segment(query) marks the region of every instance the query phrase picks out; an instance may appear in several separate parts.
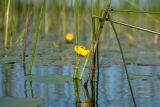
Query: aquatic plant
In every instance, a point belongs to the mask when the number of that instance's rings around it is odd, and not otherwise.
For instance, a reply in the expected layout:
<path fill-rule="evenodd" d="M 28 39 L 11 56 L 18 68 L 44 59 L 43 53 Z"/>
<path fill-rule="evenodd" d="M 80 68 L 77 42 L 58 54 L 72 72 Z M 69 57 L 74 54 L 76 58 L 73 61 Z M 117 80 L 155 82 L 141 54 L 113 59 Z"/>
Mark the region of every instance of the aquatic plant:
<path fill-rule="evenodd" d="M 26 57 L 25 59 L 26 55 L 27 48 L 27 44 L 28 34 L 27 36 L 28 33 L 29 23 L 31 19 L 32 11 L 31 11 L 29 12 L 28 12 L 25 18 L 24 28 L 21 34 L 21 37 L 24 37 L 22 39 L 23 43 L 22 41 L 23 45 L 22 50 L 22 62 L 24 73 L 25 76 L 26 74 L 26 63 L 25 65 Z"/>
<path fill-rule="evenodd" d="M 91 64 L 87 79 L 86 78 L 85 84 L 86 86 L 90 78 L 91 81 L 93 81 L 94 77 L 95 62 L 95 57 L 96 53 L 95 55 L 96 51 L 97 47 L 98 47 L 99 41 L 100 36 L 105 22 L 108 15 L 108 9 L 109 11 L 111 1 L 109 0 L 107 3 L 106 8 L 103 14 L 102 19 L 99 19 L 100 23 L 98 27 L 98 29 L 96 33 L 96 36 L 93 36 L 93 38 L 96 37 L 96 41 L 95 39 L 94 44 L 93 43 L 91 47 L 92 49 L 92 57 L 91 62 L 92 60 Z M 93 18 L 96 18 L 94 15 Z"/>
<path fill-rule="evenodd" d="M 72 33 L 67 33 L 65 36 L 65 38 L 66 42 L 71 43 L 69 42 L 73 42 L 74 37 Z"/>
<path fill-rule="evenodd" d="M 74 50 L 77 55 L 83 56 L 87 56 L 89 54 L 89 50 L 84 47 L 85 46 L 80 45 L 76 45 L 75 47 L 74 45 Z"/>
<path fill-rule="evenodd" d="M 5 0 L 5 5 L 7 1 L 7 9 L 4 10 L 6 10 L 5 13 L 5 26 L 4 39 L 4 47 L 7 47 L 8 37 L 8 30 L 9 24 L 9 20 L 10 6 L 10 0 L 8 0 L 8 3 L 7 0 Z"/>
<path fill-rule="evenodd" d="M 85 61 L 81 72 L 79 80 L 80 79 L 81 81 L 84 75 L 85 69 L 88 63 L 90 57 L 91 49 L 88 51 L 87 57 L 86 55 L 86 60 Z"/>
<path fill-rule="evenodd" d="M 40 14 L 40 16 L 37 23 L 38 23 L 38 25 L 35 32 L 34 36 L 34 40 L 32 52 L 31 63 L 30 61 L 29 75 L 33 74 L 32 73 L 32 67 L 34 62 L 36 50 L 38 40 L 39 34 L 41 27 L 41 21 L 44 15 L 44 11 L 45 7 L 44 9 L 45 4 L 45 0 L 42 0 Z"/>
<path fill-rule="evenodd" d="M 78 18 L 79 20 L 78 16 L 79 8 L 80 0 L 74 0 L 74 22 L 75 34 L 74 34 L 76 37 L 76 45 L 78 45 L 78 37 L 79 39 L 78 30 L 79 32 L 78 27 Z M 78 69 L 77 71 L 78 67 L 79 63 L 78 65 L 79 61 L 79 59 L 77 55 L 76 57 L 76 61 L 77 65 L 76 63 L 76 68 L 73 75 L 73 78 L 76 78 L 74 79 L 78 78 Z"/>
<path fill-rule="evenodd" d="M 119 39 L 117 32 L 112 21 L 110 21 L 111 25 L 116 36 L 116 37 L 118 44 L 121 54 L 124 66 L 126 75 L 127 77 L 128 82 L 131 93 L 133 100 L 134 106 L 137 107 L 135 99 L 133 92 L 133 91 L 130 80 L 129 74 L 127 68 L 127 66 L 125 60 L 123 51 L 120 40 Z M 109 15 L 108 20 L 111 20 L 111 18 Z"/>

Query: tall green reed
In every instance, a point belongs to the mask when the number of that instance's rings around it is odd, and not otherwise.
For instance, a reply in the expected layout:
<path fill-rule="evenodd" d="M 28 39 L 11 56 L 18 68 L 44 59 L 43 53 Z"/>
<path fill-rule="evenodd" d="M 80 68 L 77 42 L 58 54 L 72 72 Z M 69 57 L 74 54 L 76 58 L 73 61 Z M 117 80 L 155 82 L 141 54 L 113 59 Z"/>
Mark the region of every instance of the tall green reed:
<path fill-rule="evenodd" d="M 62 22 L 63 34 L 62 33 L 63 37 L 67 32 L 66 28 L 67 30 L 67 25 L 66 27 L 67 23 L 66 10 L 66 4 L 67 4 L 66 0 L 63 0 L 63 2 L 62 6 L 63 4 L 62 9 L 62 14 L 61 12 L 62 16 Z"/>
<path fill-rule="evenodd" d="M 96 33 L 96 39 L 94 43 L 95 44 L 92 44 L 91 48 L 92 46 L 92 59 L 90 60 L 92 60 L 90 68 L 87 79 L 85 81 L 84 85 L 87 85 L 90 78 L 91 81 L 94 81 L 94 71 L 92 71 L 96 68 L 95 67 L 94 63 L 95 64 L 96 53 L 99 42 L 100 36 L 102 32 L 102 30 L 104 26 L 106 19 L 108 15 L 108 11 L 110 7 L 111 1 L 109 1 L 111 0 L 107 1 L 104 13 L 103 14 L 101 20 L 99 20 L 100 22 L 98 26 L 98 29 Z M 96 18 L 96 16 L 93 16 L 93 18 Z"/>
<path fill-rule="evenodd" d="M 11 3 L 11 23 L 12 21 L 11 26 L 11 30 L 10 43 L 10 47 L 14 46 L 13 45 L 13 41 L 14 35 L 16 31 L 17 19 L 16 10 L 15 9 L 16 5 L 15 0 L 12 0 Z"/>
<path fill-rule="evenodd" d="M 73 80 L 74 86 L 74 90 L 76 101 L 76 106 L 80 101 L 81 103 L 80 98 L 79 91 L 79 87 L 78 80 Z M 77 107 L 79 107 L 78 105 Z"/>
<path fill-rule="evenodd" d="M 132 6 L 136 9 L 143 11 L 144 9 L 141 7 L 137 5 L 133 2 L 132 2 L 129 0 L 125 0 L 125 2 L 126 2 Z M 160 21 L 159 20 L 155 18 L 151 15 L 147 13 L 145 13 L 147 17 L 151 18 L 151 19 L 157 23 L 159 23 L 160 25 Z"/>
<path fill-rule="evenodd" d="M 79 27 L 78 23 L 79 21 L 78 18 L 79 20 L 78 16 L 80 3 L 80 0 L 74 0 L 74 23 L 75 33 L 76 41 L 76 45 L 78 45 L 79 35 L 78 25 Z M 76 78 L 74 79 L 78 78 L 78 65 L 80 64 L 78 64 L 80 60 L 77 54 L 76 57 L 76 65 L 74 73 L 73 78 Z"/>
<path fill-rule="evenodd" d="M 96 42 L 98 38 L 96 34 L 97 30 L 98 32 L 99 23 L 100 25 L 99 20 L 95 20 L 95 18 L 93 15 L 92 22 L 92 30 L 93 34 L 91 35 L 93 35 L 92 40 L 92 46 L 93 44 L 93 47 Z M 101 1 L 97 0 L 95 1 L 95 5 L 92 10 L 93 12 L 92 13 L 98 16 L 100 16 L 100 2 Z M 96 64 L 96 59 L 97 55 L 96 57 L 97 52 L 97 48 L 95 53 L 92 52 L 91 55 L 92 53 L 92 60 L 91 64 L 94 65 Z M 92 72 L 91 80 L 93 80 L 94 82 L 95 78 L 95 74 L 96 66 L 94 66 L 94 68 Z M 100 47 L 99 46 L 99 43 L 98 43 L 96 48 Z"/>
<path fill-rule="evenodd" d="M 79 27 L 78 29 L 79 24 L 78 26 L 79 19 L 78 16 L 79 18 L 79 13 L 78 15 L 79 11 L 80 0 L 74 0 L 74 25 L 75 31 L 76 41 L 76 45 L 78 45 L 79 33 L 79 29 L 78 31 Z"/>
<path fill-rule="evenodd" d="M 8 0 L 8 3 L 7 0 L 5 0 L 5 9 L 6 7 L 5 11 L 6 9 L 5 14 L 5 25 L 4 38 L 4 47 L 7 47 L 8 43 L 8 31 L 9 33 L 8 29 L 9 25 L 9 20 L 10 6 L 10 0 Z"/>
<path fill-rule="evenodd" d="M 38 19 L 37 25 L 38 25 L 35 31 L 34 35 L 34 39 L 32 51 L 32 55 L 30 65 L 29 71 L 29 75 L 33 74 L 32 73 L 32 67 L 34 62 L 36 50 L 38 40 L 39 34 L 41 27 L 41 21 L 43 18 L 44 14 L 45 10 L 44 12 L 45 6 L 45 0 L 42 0 L 40 13 L 40 17 Z"/>
<path fill-rule="evenodd" d="M 22 33 L 23 31 L 22 35 L 23 33 L 22 37 L 23 35 L 23 41 L 22 54 L 22 62 L 24 73 L 25 76 L 26 74 L 26 63 L 25 65 L 26 60 L 26 56 L 27 46 L 28 32 L 29 24 L 31 19 L 32 11 L 33 10 L 29 11 L 29 9 L 25 17 L 25 19 L 24 23 L 25 21 L 24 26 Z"/>
<path fill-rule="evenodd" d="M 45 19 L 44 17 L 45 21 L 45 34 L 48 35 L 48 26 L 49 28 L 48 23 L 49 23 L 48 20 L 48 15 L 49 17 L 48 10 L 48 2 L 49 4 L 48 0 L 45 0 Z"/>

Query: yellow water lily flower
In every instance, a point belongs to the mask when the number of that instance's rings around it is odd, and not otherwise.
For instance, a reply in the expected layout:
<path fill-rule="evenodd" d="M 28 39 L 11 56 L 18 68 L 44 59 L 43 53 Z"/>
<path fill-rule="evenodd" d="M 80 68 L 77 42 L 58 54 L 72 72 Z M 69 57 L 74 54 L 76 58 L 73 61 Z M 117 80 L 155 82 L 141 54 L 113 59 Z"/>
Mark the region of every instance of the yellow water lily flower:
<path fill-rule="evenodd" d="M 69 33 L 65 35 L 65 40 L 68 42 L 72 42 L 74 38 L 72 33 Z"/>
<path fill-rule="evenodd" d="M 88 50 L 83 46 L 79 45 L 75 45 L 74 48 L 75 53 L 82 56 L 87 56 L 89 52 L 89 50 Z"/>

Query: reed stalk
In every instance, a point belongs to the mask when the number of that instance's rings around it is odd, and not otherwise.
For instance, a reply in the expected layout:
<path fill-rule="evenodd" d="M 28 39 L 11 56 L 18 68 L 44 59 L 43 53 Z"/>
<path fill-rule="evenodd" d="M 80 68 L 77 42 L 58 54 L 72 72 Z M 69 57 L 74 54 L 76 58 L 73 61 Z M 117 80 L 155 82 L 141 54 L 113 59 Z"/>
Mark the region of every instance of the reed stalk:
<path fill-rule="evenodd" d="M 129 0 L 125 0 L 126 2 L 135 8 L 141 10 L 139 11 L 143 11 L 143 8 L 140 7 L 136 5 L 136 4 Z M 147 13 L 146 12 L 146 16 L 150 18 L 157 23 L 159 23 L 160 25 L 160 21 L 157 19 L 156 19 L 151 15 Z"/>
<path fill-rule="evenodd" d="M 141 11 L 131 10 L 121 10 L 115 9 L 111 9 L 108 11 L 115 12 L 121 12 L 134 13 L 141 13 L 154 14 L 160 14 L 160 12 L 155 12 L 145 11 L 139 10 Z"/>
<path fill-rule="evenodd" d="M 67 25 L 66 21 L 67 23 L 66 19 L 67 21 L 66 12 L 66 0 L 63 0 L 62 14 L 62 22 L 63 28 L 62 26 L 63 30 L 63 34 L 61 35 L 64 35 L 68 32 L 66 32 Z"/>
<path fill-rule="evenodd" d="M 96 58 L 97 68 L 97 75 L 96 88 L 96 96 L 94 97 L 96 97 L 95 100 L 95 104 L 97 105 L 98 104 L 98 100 L 99 88 L 99 47 L 98 45 L 96 53 L 97 57 L 96 55 L 97 60 Z"/>
<path fill-rule="evenodd" d="M 76 99 L 76 104 L 77 106 L 76 107 L 80 107 L 80 105 L 78 106 L 78 103 L 82 102 L 80 100 L 79 92 L 78 81 L 77 79 L 75 80 L 73 80 L 74 86 L 74 91 Z"/>
<path fill-rule="evenodd" d="M 32 67 L 34 62 L 36 50 L 38 40 L 39 34 L 41 27 L 41 21 L 44 15 L 44 11 L 45 7 L 44 9 L 45 1 L 46 0 L 42 0 L 40 14 L 40 16 L 37 23 L 38 26 L 37 26 L 34 36 L 34 41 L 32 51 L 32 55 L 30 65 L 29 71 L 29 75 L 33 74 L 32 73 Z"/>
<path fill-rule="evenodd" d="M 7 8 L 5 12 L 5 26 L 4 39 L 4 46 L 6 49 L 8 42 L 8 31 L 9 23 L 9 19 L 10 5 L 10 0 L 8 0 L 7 4 Z M 7 0 L 4 2 L 6 3 Z"/>
<path fill-rule="evenodd" d="M 48 0 L 45 0 L 45 34 L 48 35 Z"/>
<path fill-rule="evenodd" d="M 118 36 L 118 34 L 112 21 L 110 21 L 110 23 L 116 36 L 116 37 L 118 44 L 121 54 L 122 58 L 125 71 L 127 78 L 127 79 L 131 93 L 133 101 L 135 107 L 137 107 L 136 104 L 135 98 L 133 92 L 133 91 L 130 80 L 129 74 L 127 68 L 127 66 L 125 60 L 123 51 L 120 40 Z M 111 20 L 111 18 L 109 15 L 108 19 Z"/>
<path fill-rule="evenodd" d="M 147 29 L 140 27 L 139 27 L 132 25 L 120 22 L 112 19 L 113 20 L 109 19 L 109 21 L 110 21 L 117 24 L 122 25 L 127 27 L 132 28 L 143 31 L 154 34 L 160 35 L 160 32 L 158 32 Z"/>
<path fill-rule="evenodd" d="M 79 29 L 78 25 L 79 26 L 78 22 L 79 22 L 78 14 L 79 16 L 78 12 L 79 14 L 79 6 L 80 0 L 74 0 L 74 23 L 75 31 L 76 41 L 76 45 L 78 45 L 79 35 L 78 31 L 79 32 L 78 28 Z"/>
<path fill-rule="evenodd" d="M 32 81 L 29 82 L 30 86 L 30 93 L 32 98 L 34 98 L 34 93 Z"/>
<path fill-rule="evenodd" d="M 121 22 L 111 19 L 107 19 L 106 21 L 111 21 L 116 24 L 117 24 L 131 28 L 137 29 L 138 30 L 143 31 L 154 34 L 160 35 L 160 32 L 152 31 L 154 30 L 147 29 L 140 27 L 129 24 L 128 24 Z M 100 20 L 103 20 L 103 18 L 98 16 L 93 16 L 96 18 Z"/>
<path fill-rule="evenodd" d="M 13 46 L 13 42 L 14 34 L 16 31 L 16 26 L 17 22 L 15 8 L 15 4 L 16 6 L 15 0 L 12 0 L 11 5 L 11 9 L 12 7 L 11 12 L 11 19 L 12 17 L 11 22 L 12 22 L 11 25 L 11 30 L 10 43 L 9 47 L 11 48 Z"/>
<path fill-rule="evenodd" d="M 98 29 L 99 25 L 98 27 L 99 23 L 99 20 L 95 20 L 95 17 L 92 17 L 92 29 L 93 33 L 92 42 L 93 47 L 94 45 L 95 44 L 98 37 L 97 37 L 96 33 Z M 95 74 L 96 66 L 95 68 L 96 60 L 96 51 L 94 54 L 93 51 L 91 57 L 92 55 L 92 59 L 91 64 L 95 66 L 94 67 L 92 73 L 91 80 L 94 81 L 95 80 L 94 76 L 95 78 Z M 95 11 L 95 15 L 98 15 L 99 17 L 100 13 L 100 2 L 101 1 L 97 0 L 95 2 L 95 9 L 97 9 L 93 11 Z M 97 47 L 99 45 L 98 43 Z"/>
<path fill-rule="evenodd" d="M 92 46 L 94 46 L 94 44 L 95 44 L 97 39 L 96 34 L 96 28 L 99 28 L 96 26 L 96 22 L 95 17 L 92 17 L 92 29 L 93 33 L 92 42 Z M 91 65 L 93 65 L 93 69 L 92 74 L 93 72 L 91 80 L 94 80 L 95 70 L 95 65 L 96 61 L 95 63 L 96 58 L 95 60 L 96 56 L 95 54 L 97 53 L 95 52 L 96 53 L 92 52 L 92 58 Z M 97 24 L 98 24 L 98 23 L 97 22 Z M 97 44 L 97 46 L 98 46 L 98 45 Z M 93 47 L 92 48 L 93 50 Z"/>
<path fill-rule="evenodd" d="M 25 65 L 26 57 L 25 59 L 26 55 L 27 48 L 27 44 L 28 34 L 27 36 L 28 33 L 29 23 L 31 19 L 32 11 L 28 12 L 25 18 L 24 28 L 22 32 L 23 32 L 23 36 L 22 34 L 23 39 L 23 43 L 22 56 L 22 64 L 24 72 L 25 77 L 26 75 L 26 63 Z"/>
<path fill-rule="evenodd" d="M 108 15 L 108 11 L 110 7 L 111 1 L 109 0 L 106 6 L 106 10 L 105 8 L 106 12 L 105 10 L 102 17 L 104 17 L 102 19 L 104 20 L 100 20 L 100 23 L 98 29 L 96 33 L 96 43 L 95 41 L 94 45 L 90 46 L 92 47 L 92 51 L 93 55 L 91 60 L 94 61 L 95 59 L 95 55 L 97 47 L 99 43 L 99 39 L 104 25 L 106 19 Z M 90 68 L 87 79 L 85 81 L 84 85 L 87 85 L 90 78 L 91 81 L 93 81 L 94 76 L 93 72 L 95 65 L 92 63 L 90 67 Z"/>
<path fill-rule="evenodd" d="M 79 36 L 78 31 L 79 31 L 78 28 L 78 21 L 79 23 L 78 18 L 79 20 L 78 16 L 79 10 L 79 6 L 80 0 L 74 0 L 74 25 L 75 31 L 76 41 L 76 45 L 78 45 Z M 78 70 L 75 70 L 73 76 L 74 79 L 77 79 L 78 77 Z M 77 54 L 76 57 L 76 69 L 78 69 L 78 64 L 79 66 L 78 62 L 79 64 L 79 58 Z"/>

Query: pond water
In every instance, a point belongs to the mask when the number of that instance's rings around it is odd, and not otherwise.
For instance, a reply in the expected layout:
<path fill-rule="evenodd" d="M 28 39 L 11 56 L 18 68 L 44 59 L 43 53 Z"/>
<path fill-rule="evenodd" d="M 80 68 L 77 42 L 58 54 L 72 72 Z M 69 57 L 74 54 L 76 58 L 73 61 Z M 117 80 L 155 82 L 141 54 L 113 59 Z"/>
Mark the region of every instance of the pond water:
<path fill-rule="evenodd" d="M 122 62 L 121 57 L 119 50 L 112 50 L 104 48 L 105 44 L 101 44 L 100 53 L 100 69 L 99 82 L 95 81 L 93 84 L 89 84 L 86 89 L 83 85 L 85 78 L 84 77 L 82 82 L 73 80 L 72 77 L 74 71 L 75 59 L 75 55 L 73 49 L 73 44 L 67 44 L 63 43 L 60 48 L 53 48 L 47 40 L 43 38 L 43 42 L 39 42 L 37 50 L 36 57 L 32 72 L 34 74 L 31 76 L 24 76 L 25 72 L 28 72 L 31 54 L 30 49 L 27 54 L 26 59 L 24 66 L 22 63 L 21 56 L 21 52 L 18 48 L 14 49 L 4 50 L 1 51 L 0 72 L 0 103 L 2 107 L 19 107 L 25 103 L 26 103 L 26 107 L 28 106 L 39 107 L 70 107 L 91 106 L 90 103 L 97 107 L 134 107 L 126 76 Z M 125 51 L 125 55 L 131 83 L 136 101 L 138 107 L 159 107 L 160 103 L 160 94 L 159 90 L 160 86 L 160 67 L 159 56 L 156 55 L 155 52 L 136 51 L 133 50 Z M 82 58 L 81 62 L 83 65 L 84 58 Z M 88 66 L 85 71 L 88 72 L 89 68 Z M 79 71 L 81 71 L 82 66 L 80 66 Z M 42 47 L 40 45 L 43 43 Z"/>

